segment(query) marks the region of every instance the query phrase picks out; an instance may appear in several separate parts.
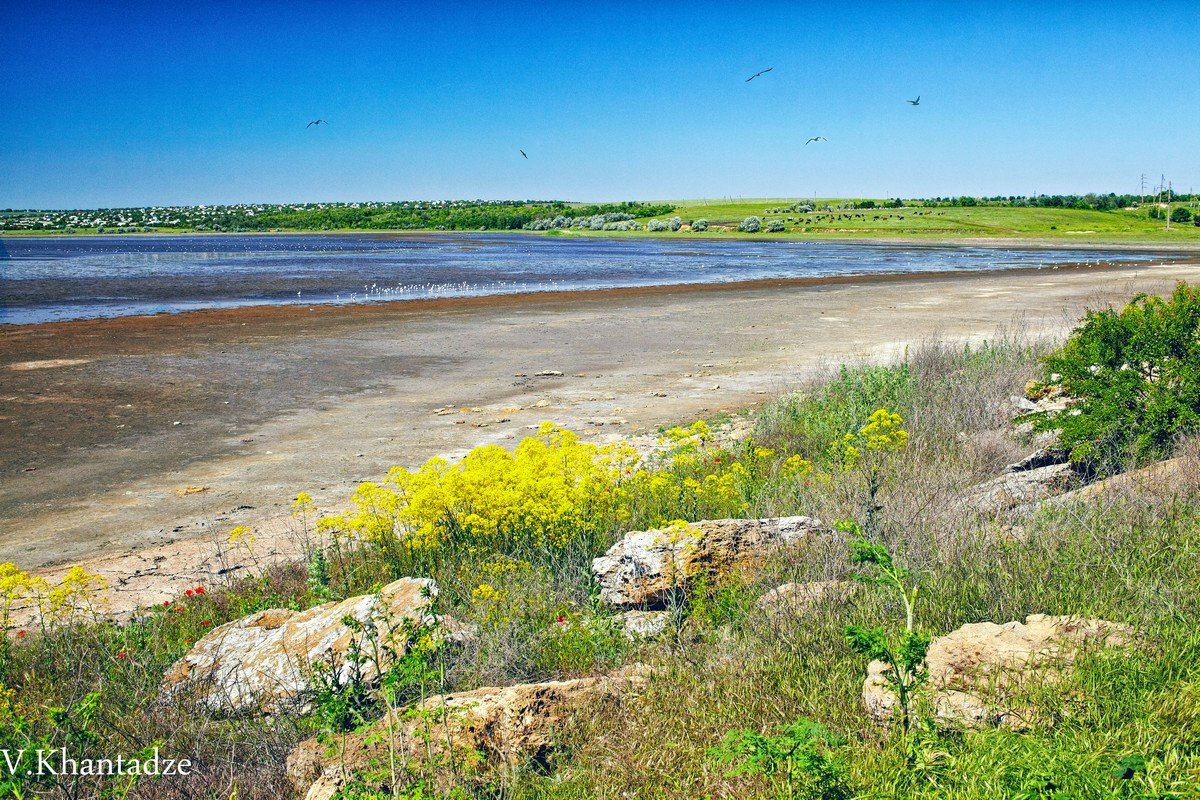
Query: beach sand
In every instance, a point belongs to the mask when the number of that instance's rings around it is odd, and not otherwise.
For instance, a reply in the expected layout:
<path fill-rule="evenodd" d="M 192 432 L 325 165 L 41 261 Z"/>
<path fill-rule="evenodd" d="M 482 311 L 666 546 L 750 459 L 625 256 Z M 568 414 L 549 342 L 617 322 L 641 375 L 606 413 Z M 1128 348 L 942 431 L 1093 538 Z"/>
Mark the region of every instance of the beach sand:
<path fill-rule="evenodd" d="M 0 560 L 52 573 L 65 564 L 84 563 L 108 576 L 126 604 L 155 602 L 187 585 L 248 566 L 216 548 L 234 525 L 260 526 L 262 552 L 291 557 L 300 551 L 287 510 L 297 492 L 310 491 L 321 508 L 338 509 L 360 481 L 380 479 L 392 465 L 416 466 L 432 455 L 456 456 L 483 442 L 514 443 L 544 419 L 565 425 L 596 441 L 637 435 L 663 425 L 742 408 L 799 387 L 825 364 L 900 358 L 906 346 L 931 338 L 982 340 L 1009 326 L 1030 335 L 1063 336 L 1088 306 L 1125 301 L 1137 291 L 1166 291 L 1178 280 L 1200 281 L 1200 263 L 1145 267 L 1076 268 L 832 280 L 801 280 L 341 306 L 261 307 L 0 328 Z"/>

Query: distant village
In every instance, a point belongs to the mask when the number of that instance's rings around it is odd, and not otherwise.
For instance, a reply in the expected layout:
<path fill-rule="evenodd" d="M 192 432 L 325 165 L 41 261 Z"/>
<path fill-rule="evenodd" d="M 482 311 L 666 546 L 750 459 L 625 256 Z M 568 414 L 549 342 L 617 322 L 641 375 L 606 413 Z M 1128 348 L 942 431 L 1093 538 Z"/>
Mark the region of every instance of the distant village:
<path fill-rule="evenodd" d="M 38 210 L 0 209 L 0 231 L 52 231 L 112 234 L 154 232 L 161 229 L 194 231 L 235 232 L 245 230 L 263 230 L 259 217 L 281 217 L 285 219 L 294 215 L 325 211 L 336 212 L 352 212 L 356 210 L 376 212 L 423 212 L 514 205 L 513 201 L 425 201 L 329 203 L 255 204 L 138 207 L 83 210 Z"/>

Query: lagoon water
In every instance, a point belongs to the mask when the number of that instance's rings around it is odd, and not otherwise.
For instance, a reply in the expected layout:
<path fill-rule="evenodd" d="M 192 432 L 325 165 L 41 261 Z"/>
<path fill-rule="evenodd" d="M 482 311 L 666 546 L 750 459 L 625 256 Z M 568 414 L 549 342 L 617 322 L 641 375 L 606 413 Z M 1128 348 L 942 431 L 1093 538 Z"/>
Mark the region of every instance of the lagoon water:
<path fill-rule="evenodd" d="M 515 234 L 455 234 L 399 236 L 360 234 L 291 234 L 281 235 L 104 236 L 86 237 L 12 237 L 0 239 L 0 323 L 17 324 L 252 305 L 351 303 L 557 290 L 574 290 L 768 279 L 1042 267 L 1090 261 L 1131 262 L 1162 261 L 1162 255 L 1114 251 L 814 242 L 690 239 L 686 233 L 670 238 L 607 238 L 535 236 Z"/>

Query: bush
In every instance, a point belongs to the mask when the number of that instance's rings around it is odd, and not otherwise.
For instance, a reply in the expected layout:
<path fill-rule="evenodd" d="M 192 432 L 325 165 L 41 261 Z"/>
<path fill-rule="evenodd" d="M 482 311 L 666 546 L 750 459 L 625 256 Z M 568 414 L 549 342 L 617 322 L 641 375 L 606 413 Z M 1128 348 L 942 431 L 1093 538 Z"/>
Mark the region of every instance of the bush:
<path fill-rule="evenodd" d="M 1170 218 L 1172 222 L 1181 223 L 1186 223 L 1192 220 L 1193 216 L 1192 212 L 1184 207 L 1178 207 L 1172 211 Z"/>
<path fill-rule="evenodd" d="M 665 231 L 669 229 L 668 223 L 658 219 L 651 219 L 647 225 L 647 230 L 654 232 L 658 232 Z"/>
<path fill-rule="evenodd" d="M 589 553 L 599 548 L 618 519 L 627 515 L 628 496 L 619 489 L 620 471 L 635 459 L 631 449 L 617 445 L 597 446 L 580 442 L 575 434 L 545 423 L 535 437 L 524 439 L 512 453 L 497 445 L 477 446 L 455 465 L 436 457 L 415 471 L 394 467 L 383 483 L 364 482 L 352 496 L 353 511 L 321 519 L 320 529 L 354 535 L 377 546 L 398 574 L 424 574 L 448 556 L 463 551 L 489 551 L 516 557 L 552 557 L 579 546 Z"/>
<path fill-rule="evenodd" d="M 707 220 L 702 218 L 695 220 L 691 223 L 692 230 L 696 232 L 702 232 L 707 230 L 709 224 Z"/>
<path fill-rule="evenodd" d="M 767 231 L 774 233 L 783 232 L 785 229 L 785 225 L 783 221 L 779 220 L 771 220 L 767 226 Z"/>
<path fill-rule="evenodd" d="M 759 217 L 755 216 L 749 216 L 744 219 L 743 222 L 739 224 L 737 229 L 742 232 L 755 233 L 761 231 L 761 221 Z"/>
<path fill-rule="evenodd" d="M 682 227 L 683 221 L 679 216 L 675 216 L 668 221 L 668 226 L 671 231 L 678 231 Z"/>
<path fill-rule="evenodd" d="M 1180 283 L 1169 300 L 1141 293 L 1120 312 L 1110 309 L 1089 312 L 1062 350 L 1046 359 L 1047 382 L 1056 374 L 1068 395 L 1079 399 L 1066 414 L 1042 413 L 1034 416 L 1038 430 L 1061 429 L 1061 442 L 1069 450 L 1072 461 L 1102 475 L 1118 472 L 1129 457 L 1141 462 L 1167 457 L 1176 438 L 1200 428 L 1200 289 Z"/>

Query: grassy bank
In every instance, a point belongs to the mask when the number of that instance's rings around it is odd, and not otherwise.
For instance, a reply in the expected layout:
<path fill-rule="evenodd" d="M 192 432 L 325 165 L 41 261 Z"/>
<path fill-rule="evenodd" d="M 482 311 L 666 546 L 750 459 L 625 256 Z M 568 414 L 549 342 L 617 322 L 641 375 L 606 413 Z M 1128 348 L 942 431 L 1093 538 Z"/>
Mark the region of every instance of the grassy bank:
<path fill-rule="evenodd" d="M 658 675 L 639 699 L 583 716 L 563 737 L 553 760 L 511 773 L 464 776 L 454 796 L 483 798 L 706 797 L 1195 797 L 1200 762 L 1200 489 L 1195 485 L 1037 511 L 1017 520 L 974 512 L 957 498 L 1029 451 L 1029 442 L 1013 432 L 1003 404 L 1037 375 L 1052 345 L 1013 334 L 974 349 L 929 342 L 893 366 L 843 367 L 755 412 L 750 440 L 727 441 L 705 423 L 665 431 L 656 453 L 640 456 L 621 446 L 597 448 L 549 426 L 511 452 L 479 447 L 457 467 L 439 461 L 362 486 L 342 514 L 319 516 L 303 496 L 296 501 L 296 526 L 319 545 L 307 564 L 259 570 L 224 587 L 201 587 L 122 626 L 95 617 L 72 586 L 41 590 L 46 623 L 14 633 L 0 653 L 0 749 L 66 746 L 77 752 L 135 755 L 153 749 L 197 763 L 194 776 L 143 782 L 8 777 L 10 795 L 68 797 L 289 797 L 283 762 L 293 743 L 321 731 L 334 734 L 378 719 L 383 707 L 363 686 L 316 692 L 312 714 L 223 719 L 194 708 L 155 702 L 163 670 L 214 626 L 267 607 L 301 608 L 368 591 L 405 574 L 436 578 L 443 611 L 480 632 L 459 650 L 406 661 L 392 684 L 408 700 L 429 692 L 603 673 L 624 664 L 649 663 Z M 760 566 L 694 584 L 672 601 L 670 635 L 656 642 L 630 642 L 598 599 L 589 563 L 625 532 L 703 518 L 815 515 L 845 531 L 865 527 L 922 585 L 916 622 L 935 636 L 969 622 L 1018 620 L 1031 613 L 1093 615 L 1134 627 L 1143 644 L 1133 653 L 1088 653 L 1060 680 L 1031 687 L 1022 701 L 1037 712 L 1030 730 L 939 731 L 922 721 L 913 734 L 870 721 L 860 699 L 866 660 L 846 641 L 847 624 L 902 628 L 903 610 L 895 597 L 866 584 L 846 602 L 820 604 L 804 615 L 767 615 L 755 601 L 781 582 L 845 579 L 857 569 L 847 558 L 848 535 L 824 537 Z M 823 778 L 793 762 L 782 743 L 753 769 L 727 736 L 739 730 L 772 742 L 802 720 L 823 726 Z M 898 414 L 906 436 L 874 441 L 867 421 L 882 407 Z M 437 796 L 436 786 L 418 772 L 405 777 L 405 798 Z M 255 564 L 253 531 L 236 530 L 229 545 Z M 21 578 L 10 573 L 0 588 L 15 598 Z M 1185 440 L 1178 451 L 1194 460 L 1198 448 Z"/>
<path fill-rule="evenodd" d="M 1150 219 L 1145 209 L 1101 211 L 1079 209 L 995 206 L 959 207 L 907 207 L 804 212 L 785 210 L 807 200 L 769 198 L 732 201 L 679 201 L 674 213 L 686 221 L 705 219 L 709 229 L 702 234 L 688 232 L 679 236 L 726 236 L 810 239 L 892 239 L 939 240 L 980 239 L 1047 241 L 1058 243 L 1093 242 L 1178 244 L 1200 243 L 1200 229 L 1191 224 L 1172 224 L 1168 231 L 1164 221 Z M 760 218 L 764 230 L 756 234 L 738 232 L 735 228 L 751 215 Z M 784 231 L 769 233 L 765 230 L 772 219 L 784 222 Z M 815 204 L 817 209 L 846 202 L 838 199 L 818 199 Z"/>
<path fill-rule="evenodd" d="M 1165 220 L 1151 219 L 1148 208 L 1099 210 L 1068 208 L 1008 206 L 924 206 L 917 204 L 894 208 L 823 210 L 826 206 L 852 205 L 859 201 L 834 198 L 799 200 L 791 197 L 727 200 L 676 200 L 646 204 L 658 210 L 658 217 L 637 216 L 641 231 L 599 230 L 527 231 L 490 227 L 492 233 L 528 233 L 534 235 L 599 236 L 603 237 L 658 236 L 690 240 L 704 238 L 754 238 L 794 240 L 851 240 L 943 242 L 966 240 L 987 240 L 1053 244 L 1200 245 L 1200 228 L 1190 222 L 1166 224 Z M 336 223 L 331 227 L 311 226 L 298 214 L 295 219 L 280 217 L 282 227 L 269 227 L 243 233 L 455 233 L 434 227 L 386 227 Z M 706 231 L 646 231 L 652 218 L 665 222 L 676 215 L 687 226 L 699 219 L 708 223 Z M 152 233 L 119 233 L 110 228 L 105 235 L 210 235 L 215 232 L 158 225 Z M 2 236 L 96 235 L 96 228 L 81 228 L 70 234 L 60 230 L 34 231 L 11 230 L 0 232 Z M 758 217 L 762 229 L 753 233 L 736 230 L 749 217 Z M 523 222 L 532 215 L 562 213 L 557 211 L 531 211 L 519 219 Z M 805 204 L 813 204 L 817 210 L 806 212 L 792 210 Z M 458 227 L 460 232 L 480 231 L 479 226 Z M 570 208 L 581 213 L 592 208 L 572 204 Z M 769 230 L 772 221 L 781 224 L 781 230 Z"/>

